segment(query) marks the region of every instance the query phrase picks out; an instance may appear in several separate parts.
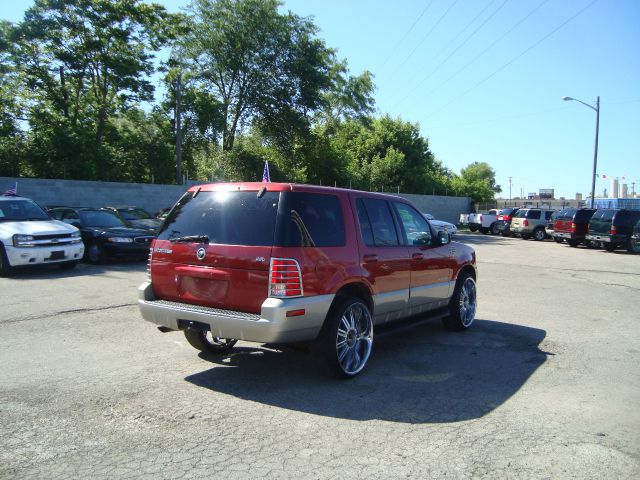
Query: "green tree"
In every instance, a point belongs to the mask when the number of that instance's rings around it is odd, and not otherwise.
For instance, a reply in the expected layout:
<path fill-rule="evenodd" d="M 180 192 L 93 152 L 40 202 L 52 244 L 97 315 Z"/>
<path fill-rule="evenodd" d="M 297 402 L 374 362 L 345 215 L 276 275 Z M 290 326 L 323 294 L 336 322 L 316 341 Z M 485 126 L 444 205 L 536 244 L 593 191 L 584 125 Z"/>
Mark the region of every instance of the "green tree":
<path fill-rule="evenodd" d="M 194 0 L 191 6 L 191 23 L 181 47 L 186 62 L 203 89 L 209 89 L 222 105 L 222 151 L 227 152 L 233 148 L 237 132 L 252 124 L 259 125 L 262 132 L 276 143 L 287 145 L 294 133 L 307 131 L 309 126 L 308 114 L 322 106 L 322 92 L 331 87 L 329 70 L 333 54 L 316 35 L 317 29 L 313 23 L 292 13 L 280 14 L 277 9 L 281 4 L 275 0 Z"/>
<path fill-rule="evenodd" d="M 453 188 L 457 195 L 470 197 L 476 202 L 486 202 L 493 199 L 496 193 L 501 193 L 501 187 L 496 184 L 495 175 L 495 171 L 485 162 L 474 162 L 462 169 L 460 175 L 453 178 L 451 182 Z"/>
<path fill-rule="evenodd" d="M 165 45 L 172 34 L 177 18 L 169 14 L 160 5 L 143 3 L 139 0 L 36 0 L 35 5 L 26 12 L 24 20 L 18 27 L 17 45 L 17 60 L 33 93 L 29 118 L 30 125 L 39 145 L 46 143 L 63 151 L 52 152 L 45 163 L 55 163 L 66 157 L 73 161 L 89 161 L 79 171 L 92 171 L 97 178 L 109 177 L 106 151 L 101 149 L 109 119 L 142 101 L 153 99 L 153 87 L 148 77 L 154 70 L 152 52 Z M 49 133 L 57 138 L 44 138 Z M 75 155 L 84 151 L 86 155 Z"/>

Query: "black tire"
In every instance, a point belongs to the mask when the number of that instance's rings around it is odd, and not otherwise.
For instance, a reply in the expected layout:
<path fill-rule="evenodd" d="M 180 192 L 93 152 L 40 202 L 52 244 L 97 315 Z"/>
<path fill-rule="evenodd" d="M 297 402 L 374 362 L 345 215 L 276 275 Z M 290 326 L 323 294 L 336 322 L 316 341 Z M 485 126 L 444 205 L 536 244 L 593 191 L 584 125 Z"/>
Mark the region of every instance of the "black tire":
<path fill-rule="evenodd" d="M 59 264 L 60 269 L 63 270 L 67 271 L 75 269 L 78 263 L 78 261 L 69 261 L 71 262 L 66 262 Z"/>
<path fill-rule="evenodd" d="M 627 245 L 627 249 L 628 253 L 633 254 L 640 254 L 640 238 L 636 239 L 632 238 L 630 238 Z"/>
<path fill-rule="evenodd" d="M 600 243 L 589 240 L 587 240 L 586 239 L 585 244 L 588 249 L 595 249 L 599 248 L 599 244 Z"/>
<path fill-rule="evenodd" d="M 521 234 L 521 238 L 524 240 L 527 240 L 531 238 L 532 237 L 528 234 Z"/>
<path fill-rule="evenodd" d="M 365 367 L 370 357 L 373 343 L 373 321 L 369 308 L 363 300 L 355 297 L 350 297 L 330 309 L 317 341 L 317 349 L 331 372 L 341 378 L 352 378 L 358 375 Z"/>
<path fill-rule="evenodd" d="M 506 237 L 511 237 L 512 235 L 509 229 L 507 227 L 500 232 L 501 236 Z"/>
<path fill-rule="evenodd" d="M 491 228 L 491 234 L 494 235 L 499 235 L 500 233 L 499 224 L 498 226 L 497 222 L 495 222 L 491 225 L 490 230 Z"/>
<path fill-rule="evenodd" d="M 469 229 L 471 232 L 476 232 L 478 229 L 478 227 L 472 226 L 470 226 Z"/>
<path fill-rule="evenodd" d="M 463 272 L 458 278 L 453 294 L 449 303 L 449 308 L 450 314 L 442 319 L 443 323 L 448 330 L 461 331 L 468 329 L 473 323 L 477 309 L 477 296 L 475 280 L 469 273 Z"/>
<path fill-rule="evenodd" d="M 3 245 L 0 243 L 0 277 L 4 277 L 8 276 L 12 273 L 13 269 L 10 264 L 6 255 L 6 253 Z"/>
<path fill-rule="evenodd" d="M 563 243 L 564 239 L 560 237 L 554 237 L 554 240 L 555 242 L 560 244 Z M 570 242 L 568 239 L 568 243 Z"/>
<path fill-rule="evenodd" d="M 104 260 L 104 251 L 103 247 L 97 244 L 90 244 L 86 250 L 86 257 L 89 262 L 95 265 L 102 263 Z"/>
<path fill-rule="evenodd" d="M 581 243 L 579 240 L 573 240 L 569 239 L 571 240 L 567 240 L 568 245 L 575 248 L 576 247 Z"/>
<path fill-rule="evenodd" d="M 490 229 L 488 228 L 481 227 L 480 230 L 482 234 L 486 235 L 490 233 Z"/>
<path fill-rule="evenodd" d="M 609 252 L 613 252 L 616 248 L 616 245 L 612 243 L 603 243 L 603 246 L 605 250 Z"/>
<path fill-rule="evenodd" d="M 537 241 L 542 241 L 545 239 L 546 235 L 545 230 L 542 228 L 536 228 L 533 233 L 533 239 Z"/>
<path fill-rule="evenodd" d="M 210 331 L 206 331 L 191 329 L 185 329 L 184 334 L 186 339 L 191 346 L 205 353 L 222 354 L 231 350 L 238 341 L 235 339 L 226 339 L 218 337 L 213 337 Z"/>

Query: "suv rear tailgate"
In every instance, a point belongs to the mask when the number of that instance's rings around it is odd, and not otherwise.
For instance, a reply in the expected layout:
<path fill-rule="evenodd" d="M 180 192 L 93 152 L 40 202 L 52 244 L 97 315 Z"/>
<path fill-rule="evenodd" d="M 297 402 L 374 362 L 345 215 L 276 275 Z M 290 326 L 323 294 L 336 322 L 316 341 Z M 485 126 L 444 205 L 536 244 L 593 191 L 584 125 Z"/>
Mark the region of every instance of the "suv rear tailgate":
<path fill-rule="evenodd" d="M 157 298 L 231 310 L 259 313 L 261 306 L 268 294 L 269 265 L 272 247 L 207 244 L 173 244 L 168 241 L 157 240 L 154 246 L 152 269 L 153 288 Z"/>

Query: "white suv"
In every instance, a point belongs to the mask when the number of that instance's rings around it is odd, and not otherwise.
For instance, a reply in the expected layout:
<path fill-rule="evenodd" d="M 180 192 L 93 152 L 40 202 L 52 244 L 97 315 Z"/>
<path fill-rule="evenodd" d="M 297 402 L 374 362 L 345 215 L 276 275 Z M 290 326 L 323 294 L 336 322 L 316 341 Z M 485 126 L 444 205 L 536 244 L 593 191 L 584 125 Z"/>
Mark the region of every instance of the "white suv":
<path fill-rule="evenodd" d="M 0 276 L 5 276 L 9 274 L 13 267 L 52 263 L 59 264 L 62 269 L 72 269 L 82 259 L 84 252 L 84 247 L 79 229 L 70 225 L 53 219 L 37 204 L 28 198 L 9 195 L 0 197 Z"/>

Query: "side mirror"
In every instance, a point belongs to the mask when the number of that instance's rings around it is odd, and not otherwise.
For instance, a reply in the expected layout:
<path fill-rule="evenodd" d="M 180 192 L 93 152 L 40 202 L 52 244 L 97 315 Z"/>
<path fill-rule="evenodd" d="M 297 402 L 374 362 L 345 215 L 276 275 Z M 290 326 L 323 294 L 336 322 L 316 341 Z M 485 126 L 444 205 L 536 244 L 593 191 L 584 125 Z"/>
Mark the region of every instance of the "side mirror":
<path fill-rule="evenodd" d="M 439 245 L 445 245 L 449 244 L 451 240 L 450 237 L 449 233 L 446 231 L 438 231 L 437 236 L 437 242 L 435 242 Z"/>

